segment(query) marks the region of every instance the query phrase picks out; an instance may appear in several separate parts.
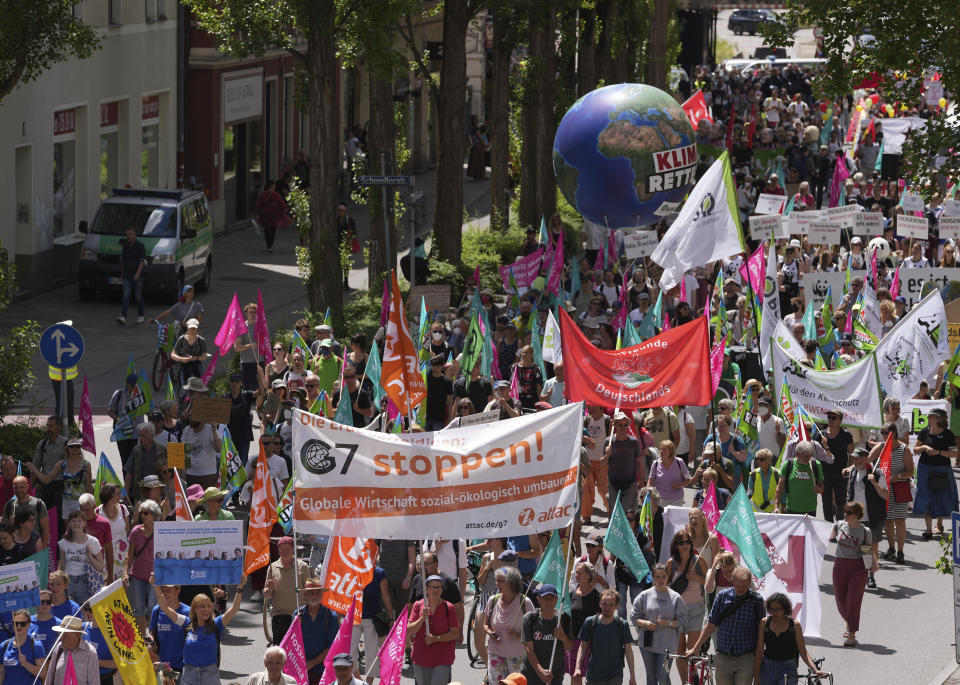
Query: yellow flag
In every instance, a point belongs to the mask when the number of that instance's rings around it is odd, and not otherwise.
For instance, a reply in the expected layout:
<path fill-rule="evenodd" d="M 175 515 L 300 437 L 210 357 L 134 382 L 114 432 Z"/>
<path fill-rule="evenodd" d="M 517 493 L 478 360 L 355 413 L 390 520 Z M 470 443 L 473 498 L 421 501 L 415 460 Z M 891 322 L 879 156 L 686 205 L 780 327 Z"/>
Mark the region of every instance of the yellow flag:
<path fill-rule="evenodd" d="M 156 681 L 156 676 L 151 659 L 138 630 L 135 618 L 123 586 L 123 580 L 119 579 L 103 589 L 88 600 L 97 624 L 105 639 L 124 683 L 151 683 Z"/>

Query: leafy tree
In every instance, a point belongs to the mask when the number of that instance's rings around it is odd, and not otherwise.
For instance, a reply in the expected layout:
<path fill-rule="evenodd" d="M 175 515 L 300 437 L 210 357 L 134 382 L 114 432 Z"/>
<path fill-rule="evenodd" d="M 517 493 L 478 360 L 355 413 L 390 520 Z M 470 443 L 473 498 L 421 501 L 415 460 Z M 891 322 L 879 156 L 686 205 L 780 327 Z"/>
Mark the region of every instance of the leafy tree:
<path fill-rule="evenodd" d="M 72 11 L 74 3 L 70 0 L 5 0 L 2 4 L 2 20 L 0 24 L 0 102 L 20 84 L 32 81 L 53 65 L 73 57 L 84 60 L 100 47 L 101 38 L 93 28 L 74 17 Z"/>
<path fill-rule="evenodd" d="M 0 396 L 0 419 L 6 416 L 9 411 L 32 386 L 36 380 L 32 371 L 31 358 L 39 342 L 39 330 L 35 321 L 27 320 L 21 325 L 12 327 L 4 336 L 0 337 L 0 387 L 4 388 Z M 10 262 L 7 250 L 0 244 L 0 315 L 7 310 L 16 292 L 16 266 Z"/>
<path fill-rule="evenodd" d="M 960 93 L 960 15 L 939 0 L 919 0 L 909 3 L 878 3 L 867 0 L 848 0 L 842 3 L 831 0 L 787 0 L 787 11 L 781 15 L 781 22 L 763 24 L 761 30 L 768 44 L 793 46 L 795 31 L 802 26 L 818 26 L 823 33 L 823 49 L 827 64 L 820 83 L 828 95 L 837 98 L 848 95 L 866 78 L 880 75 L 884 80 L 882 87 L 886 99 L 912 105 L 923 102 L 923 75 L 928 70 L 937 69 L 948 93 Z M 960 175 L 960 124 L 935 113 L 922 131 L 912 133 L 903 151 L 903 173 L 928 194 L 934 192 L 937 173 L 931 161 L 940 154 L 947 158 L 939 173 L 955 179 Z M 867 26 L 876 40 L 869 45 L 856 39 Z"/>

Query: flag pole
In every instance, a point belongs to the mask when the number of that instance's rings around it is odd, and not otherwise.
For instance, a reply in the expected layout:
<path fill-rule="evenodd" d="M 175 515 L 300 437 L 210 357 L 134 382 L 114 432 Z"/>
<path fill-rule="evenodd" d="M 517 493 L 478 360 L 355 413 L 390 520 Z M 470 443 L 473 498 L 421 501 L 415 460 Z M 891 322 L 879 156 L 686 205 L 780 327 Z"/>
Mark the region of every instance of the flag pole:
<path fill-rule="evenodd" d="M 432 538 L 428 538 L 424 543 L 423 548 L 420 555 L 421 569 L 420 575 L 421 579 L 422 598 L 423 604 L 423 615 L 425 619 L 427 634 L 428 636 L 430 633 L 430 619 L 428 611 L 426 588 L 426 579 L 424 557 L 423 559 L 427 544 Z M 436 556 L 436 551 L 433 552 Z"/>
<path fill-rule="evenodd" d="M 568 590 L 570 571 L 570 566 L 572 561 L 573 543 L 573 538 L 575 523 L 574 519 L 570 525 L 570 529 L 568 541 L 568 547 L 566 556 L 563 580 L 563 593 L 569 594 Z M 564 602 L 562 597 L 558 597 L 557 618 L 557 627 L 561 629 Z M 552 667 L 555 656 L 558 640 L 554 639 L 550 657 L 547 667 L 547 671 L 552 671 Z M 578 492 L 577 499 L 581 498 Z"/>

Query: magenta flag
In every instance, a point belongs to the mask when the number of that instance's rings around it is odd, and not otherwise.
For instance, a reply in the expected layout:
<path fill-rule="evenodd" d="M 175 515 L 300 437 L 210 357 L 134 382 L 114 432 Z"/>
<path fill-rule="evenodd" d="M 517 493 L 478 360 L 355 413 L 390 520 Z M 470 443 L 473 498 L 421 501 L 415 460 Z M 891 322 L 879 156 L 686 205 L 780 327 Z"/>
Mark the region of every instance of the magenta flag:
<path fill-rule="evenodd" d="M 894 274 L 890 288 L 891 297 L 895 300 L 899 294 L 899 289 L 900 285 L 899 280 L 899 275 L 900 265 L 898 264 Z"/>
<path fill-rule="evenodd" d="M 680 278 L 680 288 L 679 301 L 688 302 L 687 297 L 686 287 L 685 274 Z"/>
<path fill-rule="evenodd" d="M 50 559 L 48 568 L 51 570 L 56 570 L 58 565 L 59 552 L 58 541 L 58 510 L 55 506 L 48 509 L 48 515 L 50 535 L 50 542 L 49 549 Z"/>
<path fill-rule="evenodd" d="M 723 360 L 724 356 L 724 351 L 727 338 L 726 335 L 719 343 L 715 345 L 711 351 L 710 356 L 711 382 L 712 394 L 716 395 L 722 373 Z"/>
<path fill-rule="evenodd" d="M 86 374 L 84 378 L 79 410 L 79 416 L 81 431 L 82 449 L 92 454 L 97 454 L 96 450 L 92 409 Z"/>
<path fill-rule="evenodd" d="M 261 292 L 258 288 L 258 303 L 255 325 L 255 333 L 260 359 L 269 364 L 273 360 L 270 336 Z"/>
<path fill-rule="evenodd" d="M 661 333 L 671 329 L 672 328 L 669 314 L 664 314 L 661 327 Z"/>
<path fill-rule="evenodd" d="M 512 371 L 510 382 L 509 396 L 514 400 L 519 402 L 519 381 L 518 376 L 517 367 L 518 366 L 514 365 Z"/>
<path fill-rule="evenodd" d="M 844 182 L 850 175 L 842 155 L 838 153 L 835 165 L 834 172 L 831 182 L 829 192 L 829 207 L 834 207 L 838 205 Z"/>
<path fill-rule="evenodd" d="M 563 236 L 562 232 L 557 242 L 546 288 L 547 291 L 555 295 L 560 295 L 565 256 L 564 251 Z"/>
<path fill-rule="evenodd" d="M 703 499 L 702 509 L 708 524 L 709 530 L 715 534 L 720 545 L 724 550 L 733 551 L 733 546 L 729 540 L 715 529 L 716 525 L 720 518 L 720 514 L 716 494 L 716 486 L 715 481 L 709 484 L 707 491 Z"/>
<path fill-rule="evenodd" d="M 279 645 L 288 655 L 282 672 L 289 675 L 295 679 L 298 685 L 308 685 L 308 673 L 305 656 L 299 612 L 294 618 L 286 634 Z"/>
<path fill-rule="evenodd" d="M 474 272 L 473 277 L 473 281 L 475 286 L 479 289 L 480 279 L 480 269 L 479 265 L 477 265 Z"/>
<path fill-rule="evenodd" d="M 345 617 L 341 623 L 336 637 L 330 647 L 324 660 L 324 671 L 318 685 L 331 685 L 336 679 L 334 668 L 332 663 L 335 656 L 342 653 L 350 654 L 356 601 L 356 597 L 354 597 Z"/>
<path fill-rule="evenodd" d="M 380 664 L 379 672 L 381 685 L 400 685 L 401 675 L 404 665 L 404 649 L 406 641 L 409 608 L 405 605 L 403 610 L 395 622 L 379 651 L 378 656 Z"/>
<path fill-rule="evenodd" d="M 219 348 L 221 354 L 226 354 L 234 344 L 236 339 L 247 332 L 245 321 L 242 311 L 239 305 L 236 293 L 234 293 L 225 318 L 214 340 L 215 345 Z"/>
<path fill-rule="evenodd" d="M 387 324 L 389 316 L 391 293 L 386 277 L 383 285 L 382 304 L 380 318 L 380 326 L 385 327 Z"/>
<path fill-rule="evenodd" d="M 63 681 L 63 685 L 78 685 L 78 681 L 73 661 L 72 654 L 68 650 Z"/>
<path fill-rule="evenodd" d="M 877 252 L 877 248 L 875 247 L 872 254 L 870 267 L 874 285 L 874 289 L 878 289 L 878 283 Z"/>
<path fill-rule="evenodd" d="M 606 250 L 606 245 L 598 250 L 593 267 L 593 271 L 602 271 L 604 266 Z"/>
<path fill-rule="evenodd" d="M 209 385 L 211 379 L 212 379 L 220 354 L 220 350 L 215 347 L 214 352 L 202 376 L 202 380 L 205 385 Z"/>
<path fill-rule="evenodd" d="M 621 301 L 621 307 L 611 322 L 611 325 L 614 330 L 622 330 L 626 324 L 628 316 L 629 293 L 627 292 L 626 279 L 620 289 L 620 293 L 619 297 Z"/>
<path fill-rule="evenodd" d="M 765 258 L 764 245 L 762 242 L 756 250 L 746 261 L 746 269 L 749 285 L 762 304 L 763 295 L 765 280 Z M 741 267 L 741 274 L 743 274 L 743 267 Z"/>

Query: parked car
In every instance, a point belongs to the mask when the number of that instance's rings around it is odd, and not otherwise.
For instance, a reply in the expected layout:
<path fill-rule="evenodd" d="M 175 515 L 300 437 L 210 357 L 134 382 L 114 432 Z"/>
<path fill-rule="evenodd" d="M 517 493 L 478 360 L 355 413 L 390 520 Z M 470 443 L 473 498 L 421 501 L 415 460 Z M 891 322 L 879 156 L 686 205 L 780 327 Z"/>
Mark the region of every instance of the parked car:
<path fill-rule="evenodd" d="M 745 33 L 752 35 L 756 34 L 760 25 L 767 22 L 774 22 L 778 21 L 777 15 L 770 10 L 762 9 L 736 9 L 731 15 L 728 21 L 728 30 L 737 35 Z"/>

